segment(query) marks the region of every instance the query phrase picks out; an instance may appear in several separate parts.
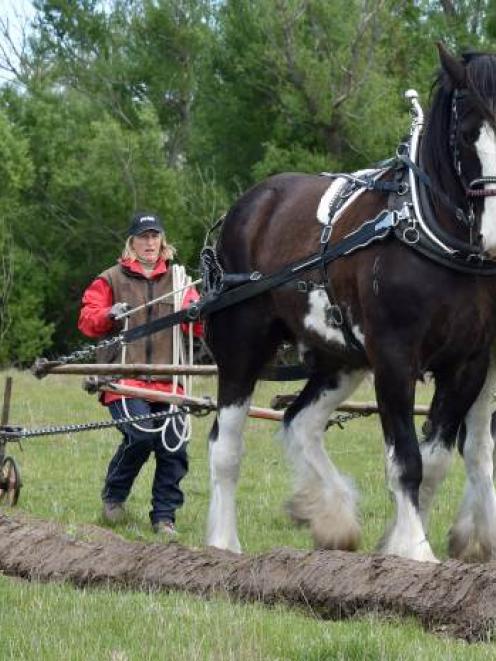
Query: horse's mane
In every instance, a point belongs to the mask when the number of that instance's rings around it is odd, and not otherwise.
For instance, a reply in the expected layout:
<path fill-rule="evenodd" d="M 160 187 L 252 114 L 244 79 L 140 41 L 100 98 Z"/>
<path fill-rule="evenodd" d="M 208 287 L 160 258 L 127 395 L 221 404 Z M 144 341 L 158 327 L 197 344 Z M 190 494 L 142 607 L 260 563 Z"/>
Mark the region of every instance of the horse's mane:
<path fill-rule="evenodd" d="M 454 90 L 453 83 L 446 72 L 441 69 L 438 73 L 432 86 L 431 95 L 432 101 L 422 142 L 422 163 L 435 185 L 446 192 L 455 194 L 454 184 L 455 178 L 452 154 L 449 145 L 449 138 L 452 94 Z M 466 67 L 466 79 L 464 87 L 469 93 L 471 101 L 483 118 L 491 124 L 496 132 L 495 104 L 496 100 L 496 55 L 488 53 L 474 52 L 467 52 L 462 55 L 462 60 Z"/>
<path fill-rule="evenodd" d="M 470 52 L 463 55 L 463 60 L 466 65 L 467 77 L 467 81 L 466 86 L 479 110 L 486 119 L 494 124 L 495 120 L 494 116 L 496 95 L 496 55 L 489 53 L 480 53 Z"/>

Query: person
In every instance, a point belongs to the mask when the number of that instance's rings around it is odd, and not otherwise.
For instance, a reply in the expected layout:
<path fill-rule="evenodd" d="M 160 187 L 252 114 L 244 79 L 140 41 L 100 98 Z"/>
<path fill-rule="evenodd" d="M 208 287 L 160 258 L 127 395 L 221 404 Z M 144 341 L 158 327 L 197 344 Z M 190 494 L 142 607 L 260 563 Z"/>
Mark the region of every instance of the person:
<path fill-rule="evenodd" d="M 125 312 L 173 291 L 172 261 L 175 251 L 167 242 L 162 220 L 156 213 L 139 212 L 132 217 L 124 250 L 117 264 L 101 273 L 88 287 L 83 294 L 78 329 L 89 338 L 102 338 L 113 335 L 124 327 L 119 317 Z M 175 535 L 175 513 L 185 499 L 179 484 L 188 471 L 188 459 L 185 443 L 179 444 L 177 425 L 160 419 L 134 424 L 129 422 L 118 427 L 124 436 L 109 464 L 102 494 L 104 519 L 112 525 L 125 519 L 125 505 L 135 479 L 153 451 L 155 457 L 155 471 L 153 480 L 150 519 L 154 531 L 169 536 Z M 172 341 L 173 331 L 169 328 L 126 345 L 125 349 L 115 346 L 97 351 L 97 361 L 101 363 L 120 363 L 125 350 L 126 363 L 172 363 L 173 351 Z M 169 405 L 137 397 L 130 398 L 105 391 L 100 400 L 108 407 L 113 419 L 169 410 Z M 128 316 L 129 329 L 175 311 L 171 296 Z M 162 377 L 158 379 L 120 379 L 118 383 L 169 393 L 173 391 L 173 384 Z M 199 299 L 197 291 L 192 287 L 184 290 L 183 307 Z M 202 334 L 201 323 L 196 322 L 193 331 L 197 336 Z M 188 330 L 185 323 L 182 330 Z"/>

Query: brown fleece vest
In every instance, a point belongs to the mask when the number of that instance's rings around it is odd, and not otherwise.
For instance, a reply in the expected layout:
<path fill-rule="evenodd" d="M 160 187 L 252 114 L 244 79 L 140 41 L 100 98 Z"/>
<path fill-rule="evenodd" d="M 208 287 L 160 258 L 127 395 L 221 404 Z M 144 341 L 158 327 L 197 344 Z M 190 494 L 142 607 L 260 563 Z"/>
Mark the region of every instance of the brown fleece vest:
<path fill-rule="evenodd" d="M 102 272 L 99 277 L 107 281 L 112 289 L 114 303 L 121 302 L 128 303 L 133 308 L 172 291 L 172 268 L 168 269 L 166 273 L 152 279 L 147 278 L 143 275 L 135 273 L 118 264 Z M 134 363 L 160 363 L 171 364 L 173 359 L 172 336 L 172 327 L 137 340 L 127 345 L 125 361 L 127 364 Z M 150 322 L 159 317 L 169 314 L 174 311 L 172 296 L 130 316 L 128 329 Z M 121 363 L 122 351 L 119 346 L 97 351 L 97 360 L 101 363 Z M 111 336 L 122 330 L 124 326 L 121 320 L 115 326 Z"/>

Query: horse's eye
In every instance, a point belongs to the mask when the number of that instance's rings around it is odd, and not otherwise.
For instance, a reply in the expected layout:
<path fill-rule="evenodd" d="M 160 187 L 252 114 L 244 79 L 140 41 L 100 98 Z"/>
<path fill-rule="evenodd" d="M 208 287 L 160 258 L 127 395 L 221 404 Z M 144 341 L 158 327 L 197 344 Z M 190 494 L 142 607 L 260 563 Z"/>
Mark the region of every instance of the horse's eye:
<path fill-rule="evenodd" d="M 462 142 L 466 145 L 474 145 L 477 140 L 480 134 L 480 128 L 479 127 L 475 128 L 472 128 L 469 130 L 462 132 Z"/>

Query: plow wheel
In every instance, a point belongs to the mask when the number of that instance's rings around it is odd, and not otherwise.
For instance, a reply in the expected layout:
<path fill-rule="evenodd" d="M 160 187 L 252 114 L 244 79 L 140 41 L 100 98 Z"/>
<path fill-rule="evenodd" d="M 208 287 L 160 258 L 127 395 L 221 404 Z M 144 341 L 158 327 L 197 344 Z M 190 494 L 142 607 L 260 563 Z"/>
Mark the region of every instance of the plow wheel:
<path fill-rule="evenodd" d="M 0 505 L 6 504 L 10 506 L 15 506 L 18 500 L 22 485 L 20 469 L 14 458 L 7 456 L 0 467 Z"/>

